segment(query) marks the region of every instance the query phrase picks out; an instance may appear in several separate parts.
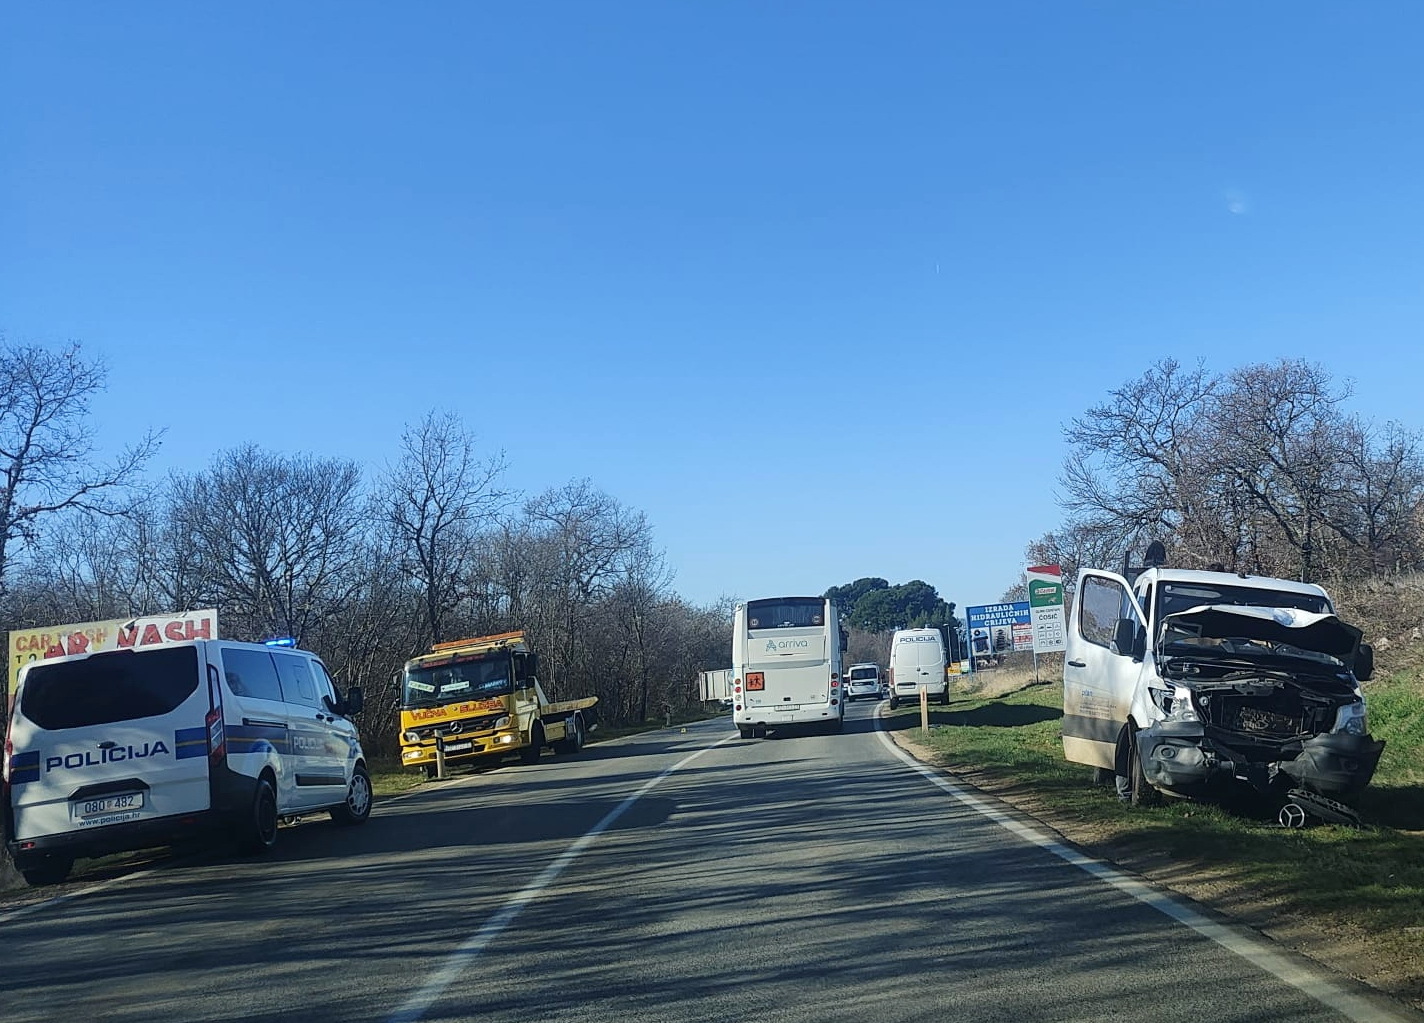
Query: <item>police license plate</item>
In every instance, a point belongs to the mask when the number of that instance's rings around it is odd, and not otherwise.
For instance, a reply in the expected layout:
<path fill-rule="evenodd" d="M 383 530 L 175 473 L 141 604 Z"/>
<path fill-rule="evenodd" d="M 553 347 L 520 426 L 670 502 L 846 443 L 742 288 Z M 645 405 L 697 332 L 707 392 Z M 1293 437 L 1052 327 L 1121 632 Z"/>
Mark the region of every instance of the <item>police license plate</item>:
<path fill-rule="evenodd" d="M 138 810 L 144 806 L 144 793 L 136 792 L 95 798 L 84 800 L 75 800 L 71 802 L 71 816 L 75 821 Z"/>

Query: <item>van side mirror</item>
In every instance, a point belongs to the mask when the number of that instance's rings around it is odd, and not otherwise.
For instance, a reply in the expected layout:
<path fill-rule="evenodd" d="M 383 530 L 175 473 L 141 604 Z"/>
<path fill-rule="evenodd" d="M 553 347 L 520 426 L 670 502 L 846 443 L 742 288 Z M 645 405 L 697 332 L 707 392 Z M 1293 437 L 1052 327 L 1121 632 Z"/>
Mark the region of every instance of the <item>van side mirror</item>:
<path fill-rule="evenodd" d="M 1372 679 L 1374 668 L 1374 653 L 1373 648 L 1370 644 L 1360 643 L 1355 656 L 1354 673 L 1355 677 L 1360 683 Z"/>
<path fill-rule="evenodd" d="M 1132 618 L 1121 618 L 1116 621 L 1111 646 L 1113 652 L 1120 655 L 1125 654 L 1130 655 L 1133 651 L 1137 633 L 1137 623 Z"/>

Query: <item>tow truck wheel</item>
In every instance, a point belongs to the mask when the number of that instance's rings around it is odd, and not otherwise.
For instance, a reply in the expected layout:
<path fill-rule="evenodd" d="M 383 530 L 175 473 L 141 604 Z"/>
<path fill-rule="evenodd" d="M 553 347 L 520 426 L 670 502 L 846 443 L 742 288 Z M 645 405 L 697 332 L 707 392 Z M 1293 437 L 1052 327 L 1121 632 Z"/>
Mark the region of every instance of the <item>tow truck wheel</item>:
<path fill-rule="evenodd" d="M 578 753 L 583 747 L 584 743 L 582 720 L 578 715 L 574 715 L 566 726 L 566 737 L 557 745 L 557 753 L 569 755 Z"/>
<path fill-rule="evenodd" d="M 1130 804 L 1139 807 L 1148 807 L 1160 805 L 1162 795 L 1146 778 L 1136 740 L 1137 729 L 1130 727 L 1128 756 L 1130 771 Z"/>
<path fill-rule="evenodd" d="M 536 722 L 531 732 L 531 741 L 529 745 L 520 750 L 520 759 L 525 764 L 533 764 L 537 763 L 542 753 L 544 742 L 544 735 L 542 724 Z"/>
<path fill-rule="evenodd" d="M 423 765 L 424 776 L 428 780 L 436 780 L 438 777 L 438 765 L 433 763 Z"/>

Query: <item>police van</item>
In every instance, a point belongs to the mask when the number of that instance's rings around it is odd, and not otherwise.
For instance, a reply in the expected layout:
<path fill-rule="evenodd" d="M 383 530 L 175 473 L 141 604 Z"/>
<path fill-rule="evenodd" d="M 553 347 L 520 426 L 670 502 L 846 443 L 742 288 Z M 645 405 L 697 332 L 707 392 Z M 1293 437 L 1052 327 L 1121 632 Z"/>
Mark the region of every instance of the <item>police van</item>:
<path fill-rule="evenodd" d="M 8 847 L 17 867 L 31 885 L 60 883 L 77 859 L 218 833 L 229 837 L 243 852 L 260 853 L 273 847 L 281 819 L 325 811 L 339 824 L 362 824 L 372 809 L 372 788 L 353 715 L 362 709 L 363 691 L 353 686 L 342 697 L 316 655 L 290 646 L 201 639 L 142 649 L 105 650 L 32 662 L 22 669 L 13 699 L 6 752 L 3 802 Z"/>

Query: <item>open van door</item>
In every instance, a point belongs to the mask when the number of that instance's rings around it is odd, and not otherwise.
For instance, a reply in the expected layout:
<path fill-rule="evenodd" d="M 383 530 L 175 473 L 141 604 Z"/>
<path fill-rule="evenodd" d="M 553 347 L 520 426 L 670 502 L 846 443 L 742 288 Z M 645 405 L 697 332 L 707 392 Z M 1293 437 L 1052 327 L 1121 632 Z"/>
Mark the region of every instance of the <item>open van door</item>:
<path fill-rule="evenodd" d="M 1143 669 L 1146 637 L 1146 617 L 1125 577 L 1103 570 L 1081 570 L 1070 618 L 1065 656 L 1062 735 L 1065 759 L 1113 772 L 1118 736 L 1128 719 L 1132 699 Z"/>

